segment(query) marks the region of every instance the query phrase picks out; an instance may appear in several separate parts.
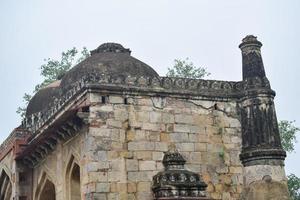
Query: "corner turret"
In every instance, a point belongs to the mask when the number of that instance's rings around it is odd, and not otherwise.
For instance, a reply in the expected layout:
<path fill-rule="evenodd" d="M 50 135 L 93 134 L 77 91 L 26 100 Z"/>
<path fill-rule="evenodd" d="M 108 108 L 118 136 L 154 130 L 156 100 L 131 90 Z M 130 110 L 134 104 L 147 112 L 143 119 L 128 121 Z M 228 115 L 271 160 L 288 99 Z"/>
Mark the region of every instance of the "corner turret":
<path fill-rule="evenodd" d="M 242 162 L 245 166 L 252 165 L 262 164 L 279 165 L 284 166 L 283 162 L 286 155 L 281 145 L 274 103 L 273 101 L 275 93 L 271 88 L 268 80 L 266 76 L 261 55 L 260 47 L 263 46 L 261 42 L 257 40 L 255 36 L 249 35 L 244 38 L 239 46 L 242 51 L 243 65 L 243 79 L 245 91 L 243 96 L 241 99 L 241 111 L 242 133 L 242 137 L 243 143 L 242 152 L 240 156 Z"/>
<path fill-rule="evenodd" d="M 240 106 L 242 133 L 242 151 L 240 155 L 240 159 L 244 167 L 244 187 L 243 199 L 247 200 L 258 199 L 286 200 L 289 196 L 286 183 L 286 178 L 284 168 L 284 161 L 286 154 L 282 147 L 279 132 L 274 102 L 275 93 L 272 89 L 266 76 L 260 49 L 262 45 L 255 36 L 249 35 L 244 38 L 239 46 L 242 52 L 243 66 L 243 85 L 244 91 L 240 101 Z M 274 198 L 267 195 L 275 191 L 282 191 Z M 257 189 L 262 187 L 266 188 L 265 190 Z M 266 178 L 270 181 L 265 182 Z"/>
<path fill-rule="evenodd" d="M 258 38 L 252 35 L 248 35 L 243 39 L 241 44 L 239 46 L 242 52 L 243 72 L 243 80 L 250 78 L 258 77 L 262 78 L 266 76 L 262 59 L 261 52 L 262 43 L 256 39 Z"/>

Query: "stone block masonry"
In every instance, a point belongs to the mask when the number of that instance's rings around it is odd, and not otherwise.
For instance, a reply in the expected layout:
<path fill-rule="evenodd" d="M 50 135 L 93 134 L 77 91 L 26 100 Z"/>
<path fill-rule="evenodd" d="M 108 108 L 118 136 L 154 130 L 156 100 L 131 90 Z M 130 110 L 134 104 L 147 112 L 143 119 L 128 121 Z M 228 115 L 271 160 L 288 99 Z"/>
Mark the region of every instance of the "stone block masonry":
<path fill-rule="evenodd" d="M 105 121 L 97 126 L 90 127 L 87 136 L 92 143 L 87 145 L 86 161 L 88 166 L 92 163 L 108 163 L 101 165 L 93 165 L 93 171 L 87 172 L 87 177 L 94 177 L 86 180 L 85 185 L 96 184 L 93 191 L 87 191 L 86 196 L 93 194 L 110 199 L 137 199 L 148 200 L 153 199 L 151 188 L 153 176 L 163 169 L 162 161 L 163 155 L 170 147 L 174 147 L 187 159 L 186 167 L 202 176 L 209 187 L 208 191 L 209 195 L 216 199 L 220 199 L 226 196 L 231 199 L 238 199 L 242 186 L 242 167 L 238 157 L 241 147 L 241 133 L 236 104 L 232 102 L 214 101 L 220 107 L 226 107 L 229 112 L 211 107 L 205 107 L 207 102 L 199 100 L 190 101 L 186 99 L 171 97 L 153 99 L 149 96 L 130 96 L 131 104 L 119 105 L 121 100 L 115 96 L 108 96 L 114 100 L 104 104 L 98 104 L 91 107 L 89 121 L 93 124 Z M 160 102 L 164 102 L 164 106 L 160 109 L 154 105 Z M 90 93 L 91 99 L 100 99 L 95 97 L 99 93 Z M 97 116 L 109 116 L 104 120 Z M 102 172 L 97 175 L 94 171 Z"/>

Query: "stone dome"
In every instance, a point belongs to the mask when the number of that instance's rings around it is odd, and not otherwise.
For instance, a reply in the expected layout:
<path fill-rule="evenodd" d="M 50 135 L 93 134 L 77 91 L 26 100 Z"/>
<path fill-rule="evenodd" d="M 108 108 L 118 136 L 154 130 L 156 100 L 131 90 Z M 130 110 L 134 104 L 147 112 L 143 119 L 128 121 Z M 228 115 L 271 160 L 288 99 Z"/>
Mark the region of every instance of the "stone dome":
<path fill-rule="evenodd" d="M 49 103 L 53 101 L 59 94 L 59 92 L 60 80 L 58 80 L 39 90 L 31 99 L 27 107 L 26 112 L 26 116 L 36 113 L 42 110 L 47 107 Z"/>
<path fill-rule="evenodd" d="M 53 102 L 55 98 L 59 98 L 59 95 L 66 92 L 70 87 L 74 83 L 80 80 L 83 76 L 96 73 L 100 75 L 105 75 L 109 76 L 113 78 L 130 76 L 132 77 L 136 76 L 151 77 L 159 77 L 156 71 L 146 64 L 130 55 L 131 51 L 125 48 L 121 45 L 116 43 L 104 43 L 97 48 L 91 52 L 91 56 L 81 62 L 72 68 L 64 75 L 60 81 L 56 81 L 44 88 L 39 90 L 33 97 L 28 104 L 26 112 L 26 116 L 33 114 L 46 109 L 49 104 Z"/>
<path fill-rule="evenodd" d="M 111 76 L 112 77 L 142 76 L 147 77 L 158 77 L 159 75 L 151 67 L 135 58 L 130 55 L 131 51 L 123 47 L 122 45 L 114 43 L 106 43 L 101 45 L 96 49 L 91 52 L 91 56 L 89 57 L 67 72 L 62 79 L 61 86 L 63 88 L 65 88 L 69 85 L 79 80 L 84 75 L 97 72 L 97 73 Z"/>

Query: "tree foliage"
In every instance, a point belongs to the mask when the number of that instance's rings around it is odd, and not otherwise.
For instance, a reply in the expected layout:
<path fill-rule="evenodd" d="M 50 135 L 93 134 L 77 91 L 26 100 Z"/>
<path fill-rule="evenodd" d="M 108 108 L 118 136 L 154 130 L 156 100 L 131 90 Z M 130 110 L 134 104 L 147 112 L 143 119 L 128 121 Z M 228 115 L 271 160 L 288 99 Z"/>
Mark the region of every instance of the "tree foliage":
<path fill-rule="evenodd" d="M 206 68 L 200 67 L 196 67 L 189 59 L 189 58 L 184 59 L 186 60 L 179 59 L 175 59 L 174 61 L 174 65 L 172 68 L 168 68 L 168 72 L 167 72 L 166 76 L 170 77 L 187 78 L 199 79 L 210 75 Z"/>
<path fill-rule="evenodd" d="M 84 48 L 79 52 L 74 46 L 73 48 L 68 50 L 64 52 L 62 52 L 60 60 L 50 59 L 52 58 L 44 59 L 45 63 L 41 65 L 40 70 L 41 68 L 41 75 L 44 79 L 42 83 L 36 85 L 34 89 L 32 94 L 25 93 L 23 97 L 24 106 L 18 108 L 16 112 L 23 118 L 25 117 L 26 109 L 29 102 L 32 97 L 36 92 L 45 87 L 51 83 L 56 80 L 60 80 L 67 71 L 72 67 L 87 58 L 90 54 L 86 47 L 82 47 Z"/>
<path fill-rule="evenodd" d="M 20 115 L 22 119 L 25 117 L 26 109 L 29 102 L 32 97 L 33 96 L 27 93 L 26 92 L 23 96 L 23 100 L 24 106 L 20 107 L 18 107 L 16 112 Z"/>
<path fill-rule="evenodd" d="M 78 51 L 74 46 L 72 49 L 65 51 L 67 52 L 62 52 L 62 55 L 60 60 L 51 59 L 49 58 L 44 60 L 46 63 L 41 66 L 41 76 L 44 77 L 44 81 L 40 84 L 38 84 L 35 88 L 35 92 L 53 82 L 53 81 L 61 79 L 66 72 L 72 67 L 80 62 L 89 56 L 89 51 L 84 46 L 83 48 L 80 55 L 78 55 Z"/>
<path fill-rule="evenodd" d="M 292 200 L 300 200 L 300 178 L 299 178 L 295 175 L 294 174 L 290 174 L 287 178 L 288 178 L 288 187 Z"/>
<path fill-rule="evenodd" d="M 297 133 L 300 129 L 294 125 L 294 121 L 281 120 L 278 124 L 279 128 L 279 131 L 281 139 L 282 146 L 285 151 L 289 152 L 293 152 L 294 150 L 294 145 L 297 141 L 296 139 L 296 135 Z"/>
<path fill-rule="evenodd" d="M 279 128 L 279 131 L 281 139 L 282 146 L 285 151 L 290 152 L 290 153 L 294 151 L 294 146 L 297 141 L 296 139 L 297 133 L 300 129 L 294 125 L 294 121 L 281 120 L 278 124 Z M 300 178 L 293 174 L 291 174 L 287 177 L 288 179 L 288 187 L 290 194 L 292 200 L 300 200 Z"/>

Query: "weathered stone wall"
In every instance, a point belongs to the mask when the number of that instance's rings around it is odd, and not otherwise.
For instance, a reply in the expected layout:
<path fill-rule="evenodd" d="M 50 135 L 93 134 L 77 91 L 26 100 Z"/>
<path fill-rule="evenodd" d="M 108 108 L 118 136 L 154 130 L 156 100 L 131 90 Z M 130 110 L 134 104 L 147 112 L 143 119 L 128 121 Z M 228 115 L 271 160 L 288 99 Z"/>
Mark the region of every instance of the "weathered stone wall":
<path fill-rule="evenodd" d="M 86 199 L 131 199 L 148 200 L 152 199 L 151 187 L 152 177 L 159 171 L 163 169 L 162 163 L 163 153 L 174 144 L 187 161 L 187 168 L 202 175 L 204 180 L 208 185 L 208 193 L 214 199 L 237 199 L 242 190 L 242 166 L 239 159 L 239 154 L 241 150 L 241 127 L 238 117 L 236 101 L 218 101 L 194 100 L 186 98 L 137 96 L 132 97 L 112 96 L 107 96 L 91 92 L 90 97 L 91 103 L 89 121 L 90 126 L 84 147 L 85 157 L 83 169 L 87 175 L 83 179 L 84 192 Z"/>

